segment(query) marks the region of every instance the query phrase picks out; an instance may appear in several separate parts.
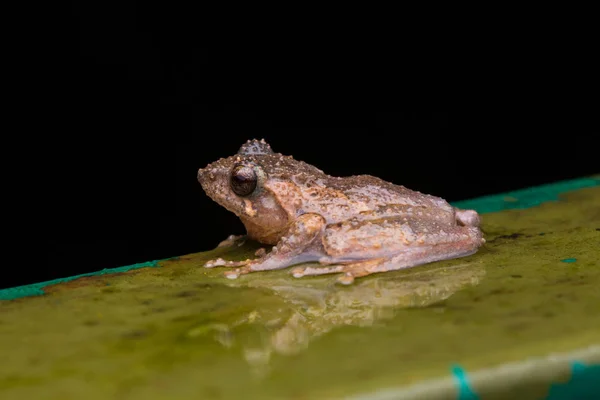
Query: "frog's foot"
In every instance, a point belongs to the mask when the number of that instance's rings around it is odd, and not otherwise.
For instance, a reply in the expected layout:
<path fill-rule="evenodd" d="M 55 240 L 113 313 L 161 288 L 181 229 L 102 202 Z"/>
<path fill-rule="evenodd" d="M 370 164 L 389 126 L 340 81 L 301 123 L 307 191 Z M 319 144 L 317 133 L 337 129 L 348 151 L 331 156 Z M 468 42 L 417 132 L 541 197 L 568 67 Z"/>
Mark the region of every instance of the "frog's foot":
<path fill-rule="evenodd" d="M 211 268 L 219 266 L 232 267 L 237 267 L 245 265 L 251 262 L 253 260 L 248 259 L 241 261 L 227 261 L 221 258 L 217 258 L 217 259 L 210 260 L 204 264 L 205 269 L 206 268 Z"/>
<path fill-rule="evenodd" d="M 342 273 L 341 277 L 338 277 L 337 282 L 346 285 L 352 284 L 354 282 L 355 278 L 365 276 L 377 272 L 379 267 L 387 262 L 387 259 L 382 258 L 368 260 L 345 264 L 322 267 L 297 267 L 292 270 L 292 275 L 297 278 L 305 276 L 313 276 L 336 273 Z"/>

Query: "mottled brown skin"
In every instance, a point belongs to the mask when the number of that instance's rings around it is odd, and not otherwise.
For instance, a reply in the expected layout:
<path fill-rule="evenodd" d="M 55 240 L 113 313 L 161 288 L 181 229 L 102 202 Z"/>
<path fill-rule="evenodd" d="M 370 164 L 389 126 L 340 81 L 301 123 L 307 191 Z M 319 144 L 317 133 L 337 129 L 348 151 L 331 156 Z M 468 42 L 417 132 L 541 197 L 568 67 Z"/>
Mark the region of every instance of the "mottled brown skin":
<path fill-rule="evenodd" d="M 293 265 L 311 261 L 327 266 L 295 268 L 292 273 L 297 277 L 330 273 L 342 273 L 338 281 L 349 284 L 357 277 L 374 273 L 410 267 L 434 261 L 471 255 L 484 243 L 477 213 L 472 210 L 461 210 L 451 206 L 443 199 L 411 190 L 371 176 L 332 177 L 311 165 L 274 152 L 265 141 L 252 140 L 243 145 L 236 155 L 219 160 L 198 171 L 198 179 L 206 193 L 215 201 L 238 216 L 245 226 L 249 237 L 262 243 L 275 245 L 269 253 L 260 255 L 257 259 L 240 262 L 213 260 L 207 263 L 206 267 L 218 266 L 241 267 L 225 272 L 230 279 L 249 272 L 284 268 Z M 232 175 L 240 174 L 244 173 L 243 178 L 257 186 L 249 193 L 236 193 Z"/>

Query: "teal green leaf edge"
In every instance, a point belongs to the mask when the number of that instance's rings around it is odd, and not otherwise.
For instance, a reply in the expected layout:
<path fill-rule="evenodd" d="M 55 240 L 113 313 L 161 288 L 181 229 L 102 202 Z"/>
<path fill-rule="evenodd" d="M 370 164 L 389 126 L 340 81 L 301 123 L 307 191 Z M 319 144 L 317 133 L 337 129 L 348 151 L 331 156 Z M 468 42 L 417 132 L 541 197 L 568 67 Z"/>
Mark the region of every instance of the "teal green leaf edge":
<path fill-rule="evenodd" d="M 581 399 L 596 399 L 600 398 L 600 387 L 598 383 L 600 380 L 600 364 L 592 365 L 587 365 L 579 361 L 574 361 L 571 366 L 571 377 L 567 383 L 556 383 L 551 385 L 549 394 L 546 400 L 558 400 Z"/>
<path fill-rule="evenodd" d="M 469 382 L 466 371 L 462 367 L 458 365 L 454 365 L 451 369 L 452 374 L 456 380 L 458 395 L 457 400 L 480 400 L 480 398 L 472 389 Z"/>
<path fill-rule="evenodd" d="M 545 202 L 558 200 L 560 194 L 568 192 L 600 185 L 600 176 L 593 176 L 577 179 L 557 182 L 508 192 L 499 194 L 485 196 L 473 199 L 459 201 L 451 203 L 453 206 L 464 209 L 473 209 L 482 214 L 512 209 L 524 209 L 536 206 Z"/>
<path fill-rule="evenodd" d="M 154 260 L 148 262 L 138 263 L 126 266 L 112 268 L 108 268 L 98 271 L 62 278 L 10 288 L 0 290 L 0 300 L 13 300 L 19 298 L 33 296 L 37 296 L 45 294 L 43 289 L 48 286 L 71 281 L 84 277 L 96 276 L 121 273 L 141 268 L 152 267 L 158 267 L 161 260 Z"/>
<path fill-rule="evenodd" d="M 513 191 L 500 194 L 485 196 L 473 199 L 454 202 L 451 204 L 456 207 L 464 209 L 473 209 L 482 214 L 510 209 L 522 209 L 536 206 L 544 202 L 557 200 L 560 194 L 581 189 L 600 185 L 600 175 L 557 182 Z M 159 266 L 159 262 L 165 260 L 155 260 L 121 267 L 113 268 L 42 282 L 5 289 L 0 289 L 0 300 L 12 300 L 24 297 L 41 295 L 45 294 L 43 289 L 48 286 L 71 281 L 79 278 L 86 277 L 120 273 L 141 268 Z"/>
<path fill-rule="evenodd" d="M 407 400 L 428 399 L 439 399 L 476 400 L 487 397 L 491 392 L 495 394 L 494 399 L 500 395 L 499 390 L 507 394 L 519 388 L 524 389 L 528 383 L 548 385 L 548 392 L 543 397 L 535 400 L 600 399 L 600 387 L 597 383 L 600 379 L 600 345 L 594 345 L 570 352 L 549 354 L 539 358 L 530 358 L 474 371 L 468 374 L 463 367 L 457 364 L 452 365 L 450 377 L 445 377 L 424 381 L 408 386 L 384 389 L 349 397 L 345 400 L 384 400 L 403 399 Z M 566 374 L 569 380 L 563 382 Z M 524 375 L 528 380 L 523 380 Z"/>
<path fill-rule="evenodd" d="M 552 383 L 548 395 L 544 400 L 559 400 L 582 399 L 588 399 L 599 398 L 600 394 L 600 388 L 597 384 L 600 378 L 600 364 L 595 364 L 588 365 L 579 361 L 573 361 L 571 364 L 571 376 L 567 383 Z M 466 371 L 460 365 L 455 365 L 450 369 L 457 385 L 457 400 L 480 400 L 480 398 L 471 387 Z"/>

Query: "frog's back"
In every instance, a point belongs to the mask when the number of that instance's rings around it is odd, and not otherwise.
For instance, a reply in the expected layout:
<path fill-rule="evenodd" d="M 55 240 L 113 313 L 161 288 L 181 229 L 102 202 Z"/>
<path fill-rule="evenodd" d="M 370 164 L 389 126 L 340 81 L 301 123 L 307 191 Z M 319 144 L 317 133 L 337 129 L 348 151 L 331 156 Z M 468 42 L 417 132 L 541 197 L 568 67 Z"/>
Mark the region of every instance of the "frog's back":
<path fill-rule="evenodd" d="M 341 191 L 351 200 L 368 203 L 376 207 L 383 205 L 396 204 L 411 206 L 421 206 L 425 207 L 434 206 L 440 206 L 439 201 L 446 202 L 437 197 L 411 190 L 401 185 L 397 185 L 379 178 L 368 175 L 358 175 L 341 178 L 332 178 L 328 183 L 331 187 Z"/>
<path fill-rule="evenodd" d="M 411 190 L 403 186 L 391 183 L 370 175 L 361 175 L 346 177 L 334 177 L 325 175 L 314 181 L 307 189 L 304 204 L 305 211 L 321 213 L 331 224 L 352 218 L 365 219 L 374 219 L 405 215 L 409 216 L 417 212 L 422 218 L 428 215 L 437 216 L 436 219 L 446 219 L 453 222 L 454 216 L 453 208 L 443 199 Z"/>

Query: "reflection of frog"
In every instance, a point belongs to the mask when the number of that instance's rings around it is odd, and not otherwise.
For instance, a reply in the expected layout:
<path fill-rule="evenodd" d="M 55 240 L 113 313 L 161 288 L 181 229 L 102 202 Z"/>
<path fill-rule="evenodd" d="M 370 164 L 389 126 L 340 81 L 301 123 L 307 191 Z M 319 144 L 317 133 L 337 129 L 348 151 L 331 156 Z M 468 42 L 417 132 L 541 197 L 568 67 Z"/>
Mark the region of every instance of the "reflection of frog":
<path fill-rule="evenodd" d="M 313 340 L 334 330 L 346 326 L 368 327 L 394 319 L 398 310 L 434 306 L 437 312 L 445 312 L 446 306 L 452 311 L 453 305 L 442 302 L 460 290 L 478 284 L 485 276 L 485 270 L 480 263 L 462 263 L 406 272 L 402 274 L 389 276 L 381 275 L 368 280 L 360 280 L 344 290 L 339 290 L 319 279 L 308 282 L 292 280 L 278 273 L 259 279 L 249 279 L 242 282 L 231 282 L 234 287 L 260 289 L 260 293 L 270 292 L 269 297 L 273 303 L 261 302 L 261 306 L 244 312 L 240 317 L 236 315 L 235 322 L 226 324 L 221 322 L 207 326 L 195 327 L 188 335 L 195 336 L 208 334 L 228 348 L 236 346 L 243 351 L 247 361 L 261 371 L 269 366 L 271 355 L 276 354 L 288 355 L 303 352 Z M 249 324 L 253 329 L 246 329 Z M 431 323 L 436 323 L 434 318 Z"/>
<path fill-rule="evenodd" d="M 284 299 L 294 311 L 291 317 L 271 336 L 271 345 L 276 352 L 284 354 L 294 353 L 304 349 L 312 339 L 326 333 L 339 326 L 371 326 L 376 323 L 392 318 L 398 309 L 422 307 L 426 307 L 449 298 L 458 291 L 466 287 L 478 284 L 485 274 L 485 270 L 479 265 L 463 263 L 454 266 L 416 271 L 393 277 L 384 276 L 358 282 L 346 290 L 335 290 L 330 287 L 320 289 L 299 284 L 291 285 L 275 279 L 256 283 L 252 286 L 270 288 L 277 295 Z"/>
<path fill-rule="evenodd" d="M 225 273 L 230 279 L 249 272 L 278 269 L 306 262 L 316 261 L 327 266 L 296 268 L 292 271 L 296 277 L 329 273 L 343 273 L 339 281 L 348 285 L 354 278 L 380 272 L 410 267 L 434 261 L 471 255 L 484 243 L 477 213 L 472 210 L 458 210 L 440 198 L 424 194 L 365 175 L 341 178 L 329 176 L 315 167 L 274 152 L 265 141 L 252 140 L 243 145 L 237 154 L 217 161 L 198 171 L 198 179 L 208 196 L 240 217 L 246 228 L 249 237 L 262 243 L 275 245 L 272 251 L 253 260 L 235 262 L 218 259 L 206 263 L 207 267 L 222 265 L 236 268 Z"/>

